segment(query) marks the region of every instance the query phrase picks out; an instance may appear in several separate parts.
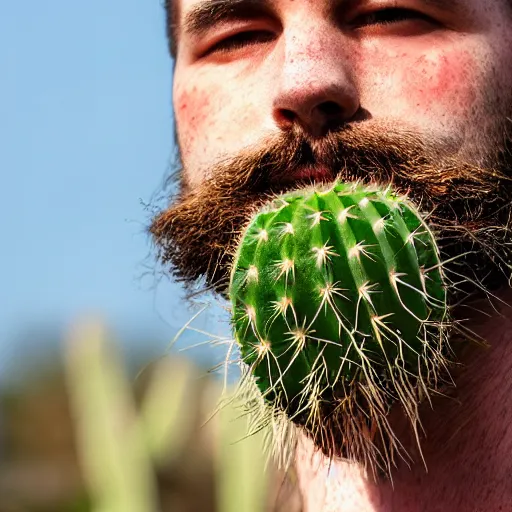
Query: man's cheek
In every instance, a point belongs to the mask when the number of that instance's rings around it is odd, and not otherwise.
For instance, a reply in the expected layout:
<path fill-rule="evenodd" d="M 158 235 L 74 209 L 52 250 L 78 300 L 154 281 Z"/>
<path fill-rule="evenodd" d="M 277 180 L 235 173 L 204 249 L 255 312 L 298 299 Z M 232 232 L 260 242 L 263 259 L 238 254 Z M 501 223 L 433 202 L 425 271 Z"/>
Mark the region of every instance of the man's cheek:
<path fill-rule="evenodd" d="M 469 52 L 457 50 L 450 52 L 446 51 L 423 56 L 410 62 L 410 67 L 403 70 L 402 94 L 412 109 L 416 109 L 419 113 L 432 114 L 439 117 L 449 116 L 452 120 L 466 116 L 475 106 L 477 102 L 482 62 Z"/>
<path fill-rule="evenodd" d="M 174 90 L 173 98 L 176 121 L 178 128 L 178 136 L 182 158 L 186 158 L 191 152 L 195 151 L 194 148 L 199 144 L 204 148 L 206 147 L 205 140 L 209 133 L 208 126 L 212 118 L 212 102 L 211 93 L 196 86 L 189 87 L 185 86 L 181 87 L 177 85 Z"/>
<path fill-rule="evenodd" d="M 466 116 L 469 109 L 473 107 L 478 97 L 477 91 L 480 84 L 478 77 L 481 72 L 482 63 L 470 52 L 462 50 L 442 51 L 425 51 L 415 45 L 406 50 L 390 47 L 384 55 L 382 49 L 367 49 L 359 64 L 358 72 L 363 79 L 360 85 L 362 106 L 368 109 L 375 118 L 400 118 L 405 125 L 420 123 L 442 123 L 446 116 L 450 121 Z"/>

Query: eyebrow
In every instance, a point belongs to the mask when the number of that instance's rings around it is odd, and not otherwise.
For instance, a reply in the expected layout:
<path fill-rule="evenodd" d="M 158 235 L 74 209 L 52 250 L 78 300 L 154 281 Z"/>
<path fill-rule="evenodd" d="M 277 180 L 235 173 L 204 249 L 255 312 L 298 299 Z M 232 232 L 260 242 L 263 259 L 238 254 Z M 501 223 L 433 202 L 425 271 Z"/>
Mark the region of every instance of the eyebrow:
<path fill-rule="evenodd" d="M 245 20 L 258 17 L 270 13 L 273 0 L 209 0 L 198 4 L 191 9 L 185 16 L 183 23 L 183 31 L 189 35 L 194 36 L 200 36 L 207 32 L 208 30 L 222 22 Z"/>

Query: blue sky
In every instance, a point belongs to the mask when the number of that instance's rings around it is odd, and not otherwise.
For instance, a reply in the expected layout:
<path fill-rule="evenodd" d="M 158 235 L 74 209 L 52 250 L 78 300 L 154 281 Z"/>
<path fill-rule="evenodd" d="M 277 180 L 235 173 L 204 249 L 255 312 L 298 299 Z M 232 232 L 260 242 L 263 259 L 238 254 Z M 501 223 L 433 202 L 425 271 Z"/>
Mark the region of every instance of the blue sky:
<path fill-rule="evenodd" d="M 0 255 L 0 370 L 33 352 L 28 351 L 41 343 L 45 329 L 62 330 L 76 317 L 93 311 L 102 314 L 121 340 L 140 339 L 159 348 L 165 345 L 189 315 L 180 298 L 180 288 L 166 281 L 155 289 L 153 279 L 144 276 L 151 244 L 144 232 L 148 217 L 142 203 L 149 202 L 165 176 L 173 153 L 171 92 L 172 64 L 166 49 L 163 9 L 159 0 L 91 0 L 84 2 L 49 0 L 42 2 L 6 2 L 0 18 L 0 135 L 2 140 L 0 155 L 2 199 L 0 205 L 2 244 Z"/>

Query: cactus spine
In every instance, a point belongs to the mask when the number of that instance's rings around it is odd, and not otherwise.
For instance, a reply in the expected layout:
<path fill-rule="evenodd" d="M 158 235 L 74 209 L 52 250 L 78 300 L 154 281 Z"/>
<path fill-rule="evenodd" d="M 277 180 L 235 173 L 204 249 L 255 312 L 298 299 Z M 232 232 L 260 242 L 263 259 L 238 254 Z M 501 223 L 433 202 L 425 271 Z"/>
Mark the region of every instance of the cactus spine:
<path fill-rule="evenodd" d="M 233 263 L 230 285 L 230 297 L 233 308 L 232 324 L 241 355 L 268 408 L 282 412 L 309 434 L 327 455 L 346 457 L 388 471 L 396 453 L 407 456 L 386 419 L 393 403 L 400 403 L 416 432 L 418 421 L 417 405 L 434 390 L 446 369 L 448 310 L 439 253 L 433 236 L 413 205 L 388 189 L 336 182 L 328 188 L 306 188 L 283 195 L 268 204 L 254 216 L 243 233 Z"/>

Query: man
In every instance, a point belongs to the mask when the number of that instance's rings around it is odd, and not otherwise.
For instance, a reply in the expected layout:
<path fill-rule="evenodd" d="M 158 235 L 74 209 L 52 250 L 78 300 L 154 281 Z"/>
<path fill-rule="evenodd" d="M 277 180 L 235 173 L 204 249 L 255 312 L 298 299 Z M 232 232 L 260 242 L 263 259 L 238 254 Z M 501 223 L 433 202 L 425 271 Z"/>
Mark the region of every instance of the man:
<path fill-rule="evenodd" d="M 457 388 L 446 392 L 450 397 L 432 397 L 432 407 L 423 405 L 421 455 L 398 420 L 395 433 L 411 453 L 412 464 L 398 463 L 389 480 L 368 478 L 358 461 L 327 460 L 304 434 L 297 449 L 296 466 L 307 511 L 512 511 L 512 296 L 508 287 L 510 274 L 511 163 L 509 121 L 512 111 L 512 6 L 509 0 L 169 0 L 167 6 L 171 47 L 175 60 L 173 99 L 180 159 L 180 194 L 175 204 L 156 219 L 151 227 L 164 262 L 170 263 L 175 276 L 189 287 L 202 277 L 217 291 L 224 294 L 236 236 L 257 204 L 272 193 L 292 189 L 305 181 L 356 180 L 390 183 L 432 214 L 442 228 L 445 257 L 468 252 L 461 271 L 464 293 L 477 297 L 483 288 L 497 298 L 492 307 L 466 300 L 475 310 L 455 311 L 469 318 L 467 328 L 488 342 L 488 348 L 469 343 L 454 348 L 462 365 L 452 371 Z"/>

